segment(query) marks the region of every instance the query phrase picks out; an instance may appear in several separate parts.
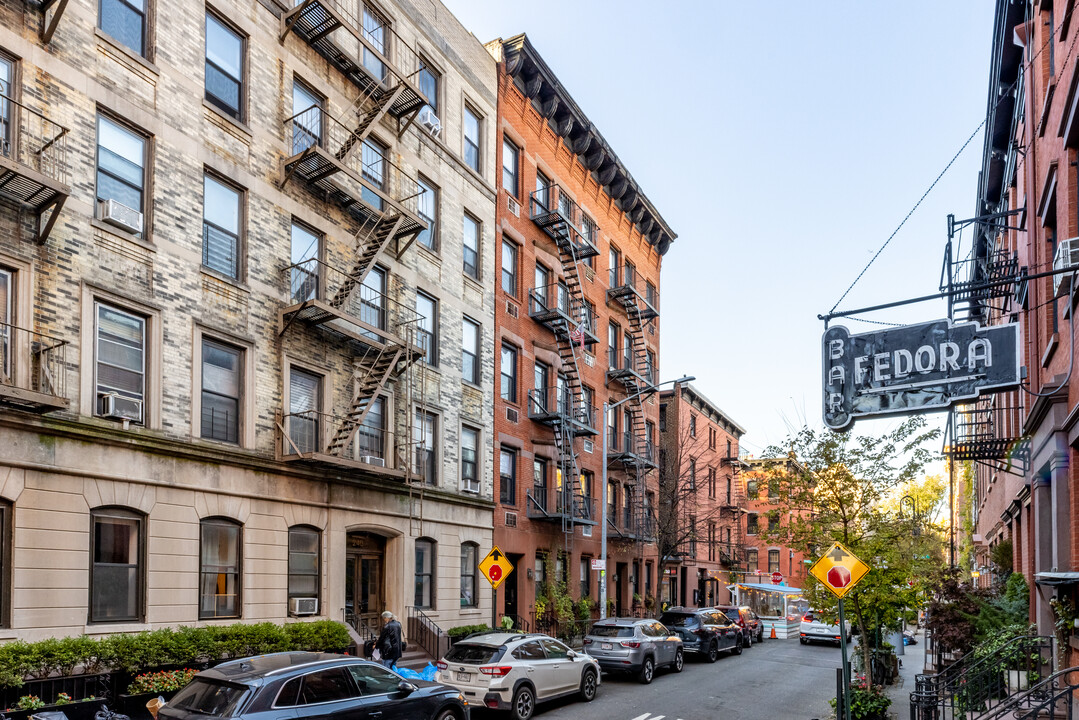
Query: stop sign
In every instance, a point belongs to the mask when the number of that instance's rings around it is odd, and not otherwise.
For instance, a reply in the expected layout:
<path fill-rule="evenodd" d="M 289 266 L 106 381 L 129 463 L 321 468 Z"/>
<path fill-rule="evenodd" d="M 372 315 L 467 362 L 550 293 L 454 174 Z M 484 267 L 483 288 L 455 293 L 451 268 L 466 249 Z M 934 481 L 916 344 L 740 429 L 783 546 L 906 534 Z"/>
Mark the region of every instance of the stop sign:
<path fill-rule="evenodd" d="M 829 584 L 836 588 L 841 588 L 846 587 L 851 580 L 851 573 L 846 567 L 840 566 L 835 566 L 828 571 L 827 578 Z"/>
<path fill-rule="evenodd" d="M 783 579 L 783 575 L 778 572 L 774 572 L 771 576 L 771 580 L 773 584 L 778 585 L 782 583 Z"/>

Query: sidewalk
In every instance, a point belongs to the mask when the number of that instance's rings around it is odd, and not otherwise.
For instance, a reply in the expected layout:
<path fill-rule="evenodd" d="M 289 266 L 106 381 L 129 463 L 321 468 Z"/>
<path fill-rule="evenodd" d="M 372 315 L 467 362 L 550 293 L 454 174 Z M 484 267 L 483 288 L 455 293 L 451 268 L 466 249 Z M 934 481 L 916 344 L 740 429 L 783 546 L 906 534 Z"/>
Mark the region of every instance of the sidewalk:
<path fill-rule="evenodd" d="M 915 685 L 915 676 L 924 672 L 925 654 L 925 638 L 923 629 L 918 629 L 915 633 L 916 645 L 907 645 L 904 649 L 904 655 L 899 657 L 901 664 L 898 677 L 892 685 L 885 686 L 885 693 L 892 701 L 889 711 L 892 718 L 905 718 L 909 716 L 910 694 L 913 690 Z"/>

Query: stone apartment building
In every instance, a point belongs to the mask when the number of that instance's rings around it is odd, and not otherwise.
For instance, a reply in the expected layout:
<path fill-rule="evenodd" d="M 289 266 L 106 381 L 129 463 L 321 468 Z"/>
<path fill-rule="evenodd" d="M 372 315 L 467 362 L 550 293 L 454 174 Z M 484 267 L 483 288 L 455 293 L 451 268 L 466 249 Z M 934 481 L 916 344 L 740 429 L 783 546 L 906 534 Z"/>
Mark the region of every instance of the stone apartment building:
<path fill-rule="evenodd" d="M 604 493 L 606 489 L 609 548 L 607 578 L 611 612 L 626 615 L 656 589 L 657 556 L 655 547 L 657 383 L 659 340 L 659 290 L 661 259 L 675 236 L 615 153 L 525 35 L 487 43 L 498 64 L 499 115 L 496 141 L 501 175 L 497 202 L 496 257 L 501 274 L 496 291 L 496 374 L 499 380 L 495 409 L 494 451 L 499 474 L 494 539 L 516 567 L 500 590 L 497 609 L 531 629 L 551 629 L 550 618 L 534 604 L 547 583 L 564 582 L 572 597 L 599 599 L 600 574 L 590 563 L 600 558 Z M 607 484 L 603 489 L 603 431 L 609 442 Z M 604 426 L 602 403 L 616 404 Z"/>
<path fill-rule="evenodd" d="M 663 558 L 662 599 L 672 605 L 703 607 L 730 603 L 729 583 L 747 563 L 747 553 L 744 523 L 745 503 L 743 464 L 739 459 L 739 441 L 746 430 L 690 383 L 677 383 L 673 389 L 660 392 L 660 513 L 660 532 L 667 537 L 662 546 L 671 550 L 669 557 Z"/>
<path fill-rule="evenodd" d="M 494 312 L 497 76 L 494 60 L 440 3 L 362 0 L 175 0 L 75 0 L 50 3 L 0 1 L 0 365 L 0 639 L 128 631 L 168 625 L 326 617 L 365 628 L 384 608 L 446 627 L 490 618 L 489 596 L 478 593 L 477 559 L 492 541 L 491 463 Z"/>

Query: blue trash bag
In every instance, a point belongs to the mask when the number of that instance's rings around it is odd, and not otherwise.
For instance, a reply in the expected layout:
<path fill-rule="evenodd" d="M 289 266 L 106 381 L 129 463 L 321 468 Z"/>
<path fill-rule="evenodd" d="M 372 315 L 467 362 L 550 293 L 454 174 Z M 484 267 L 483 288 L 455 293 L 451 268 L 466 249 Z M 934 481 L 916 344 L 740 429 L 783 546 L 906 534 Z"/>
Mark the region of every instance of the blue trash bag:
<path fill-rule="evenodd" d="M 405 679 L 414 680 L 422 679 L 421 674 L 408 668 L 399 667 L 395 665 L 392 670 Z"/>
<path fill-rule="evenodd" d="M 435 681 L 437 670 L 436 666 L 429 662 L 419 674 L 421 679 L 427 681 Z"/>

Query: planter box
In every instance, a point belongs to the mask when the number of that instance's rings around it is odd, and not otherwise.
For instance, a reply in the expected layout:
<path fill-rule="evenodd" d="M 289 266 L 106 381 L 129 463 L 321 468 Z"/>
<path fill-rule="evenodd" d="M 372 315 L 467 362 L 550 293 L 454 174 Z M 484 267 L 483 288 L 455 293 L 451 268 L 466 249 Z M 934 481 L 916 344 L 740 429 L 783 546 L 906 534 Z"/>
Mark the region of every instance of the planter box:
<path fill-rule="evenodd" d="M 101 699 L 96 699 L 83 702 L 74 702 L 61 705 L 50 705 L 34 710 L 14 710 L 4 713 L 9 720 L 28 720 L 32 715 L 49 712 L 63 712 L 71 720 L 93 720 L 94 715 L 106 701 Z"/>

